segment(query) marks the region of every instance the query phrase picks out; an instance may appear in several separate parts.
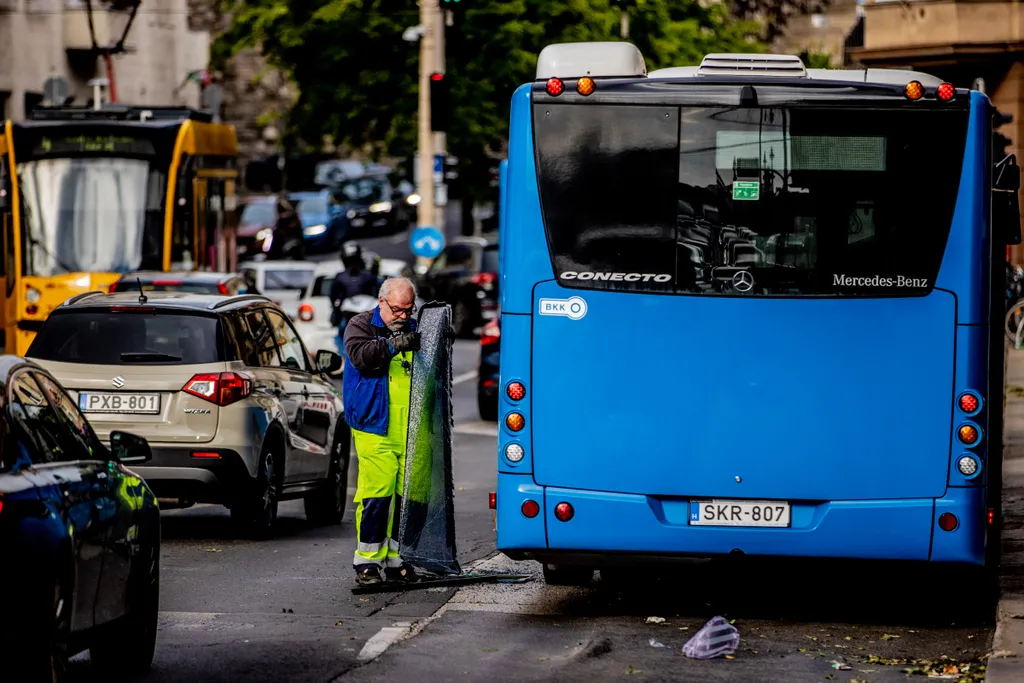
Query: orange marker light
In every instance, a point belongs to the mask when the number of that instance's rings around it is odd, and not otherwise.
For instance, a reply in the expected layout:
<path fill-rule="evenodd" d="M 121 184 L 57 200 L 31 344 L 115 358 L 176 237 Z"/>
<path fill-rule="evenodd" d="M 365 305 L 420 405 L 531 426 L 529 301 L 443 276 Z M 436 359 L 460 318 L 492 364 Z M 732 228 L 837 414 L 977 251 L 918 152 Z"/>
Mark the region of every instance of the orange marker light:
<path fill-rule="evenodd" d="M 577 92 L 583 96 L 587 96 L 593 93 L 595 89 L 595 84 L 592 78 L 584 77 L 577 80 Z"/>
<path fill-rule="evenodd" d="M 978 438 L 978 432 L 976 428 L 971 425 L 962 425 L 958 431 L 958 435 L 961 442 L 965 444 L 972 444 L 976 442 Z"/>
<path fill-rule="evenodd" d="M 915 100 L 922 98 L 924 92 L 922 84 L 917 80 L 909 82 L 905 87 L 905 94 L 908 99 Z"/>
<path fill-rule="evenodd" d="M 506 425 L 511 431 L 516 432 L 522 430 L 525 425 L 525 419 L 520 413 L 510 413 L 506 418 Z"/>

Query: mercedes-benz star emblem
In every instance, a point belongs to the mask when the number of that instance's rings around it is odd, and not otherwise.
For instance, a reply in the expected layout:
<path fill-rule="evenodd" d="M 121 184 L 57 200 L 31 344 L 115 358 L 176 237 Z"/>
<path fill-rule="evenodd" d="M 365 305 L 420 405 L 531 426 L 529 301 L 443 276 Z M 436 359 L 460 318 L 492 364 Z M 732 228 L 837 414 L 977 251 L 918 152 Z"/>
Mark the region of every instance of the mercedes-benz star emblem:
<path fill-rule="evenodd" d="M 125 384 L 124 378 L 120 376 L 117 376 L 112 379 L 112 384 L 117 388 L 122 388 Z"/>
<path fill-rule="evenodd" d="M 742 270 L 735 274 L 732 279 L 733 288 L 741 292 L 748 292 L 754 287 L 754 279 L 748 270 Z"/>

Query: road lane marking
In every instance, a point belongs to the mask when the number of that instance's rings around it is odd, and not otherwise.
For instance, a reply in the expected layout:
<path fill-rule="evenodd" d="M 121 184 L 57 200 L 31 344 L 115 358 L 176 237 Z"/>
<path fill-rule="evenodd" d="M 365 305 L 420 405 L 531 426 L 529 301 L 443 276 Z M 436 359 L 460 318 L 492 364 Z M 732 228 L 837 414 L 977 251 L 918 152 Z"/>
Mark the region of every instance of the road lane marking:
<path fill-rule="evenodd" d="M 455 376 L 452 381 L 452 386 L 457 385 L 468 381 L 473 379 L 477 377 L 477 371 L 475 370 L 473 371 L 464 373 L 460 375 Z"/>
<path fill-rule="evenodd" d="M 385 652 L 389 647 L 411 632 L 411 624 L 407 622 L 398 622 L 395 626 L 383 628 L 366 642 L 357 656 L 358 661 L 364 663 L 371 661 L 375 659 Z"/>

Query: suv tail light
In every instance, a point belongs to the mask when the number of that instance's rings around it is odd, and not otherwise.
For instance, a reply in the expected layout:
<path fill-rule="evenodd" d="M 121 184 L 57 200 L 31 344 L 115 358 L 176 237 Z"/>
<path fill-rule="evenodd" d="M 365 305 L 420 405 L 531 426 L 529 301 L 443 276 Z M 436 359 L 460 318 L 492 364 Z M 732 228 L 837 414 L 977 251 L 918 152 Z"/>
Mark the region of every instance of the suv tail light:
<path fill-rule="evenodd" d="M 495 273 L 485 272 L 481 272 L 474 276 L 472 282 L 477 285 L 484 286 L 492 285 L 496 281 L 497 277 Z"/>
<path fill-rule="evenodd" d="M 500 340 L 500 327 L 496 320 L 488 322 L 483 328 L 480 342 L 482 346 L 498 343 Z"/>
<path fill-rule="evenodd" d="M 312 304 L 305 303 L 301 304 L 298 310 L 298 316 L 301 321 L 308 322 L 312 321 L 314 317 L 314 310 Z"/>
<path fill-rule="evenodd" d="M 233 372 L 225 372 L 223 373 L 204 373 L 195 375 L 183 386 L 182 391 L 221 406 L 225 406 L 238 401 L 250 395 L 252 391 L 252 385 L 251 380 Z"/>
<path fill-rule="evenodd" d="M 217 287 L 220 294 L 224 295 L 228 295 L 229 293 L 227 287 L 225 283 L 221 282 L 222 283 L 218 283 Z"/>

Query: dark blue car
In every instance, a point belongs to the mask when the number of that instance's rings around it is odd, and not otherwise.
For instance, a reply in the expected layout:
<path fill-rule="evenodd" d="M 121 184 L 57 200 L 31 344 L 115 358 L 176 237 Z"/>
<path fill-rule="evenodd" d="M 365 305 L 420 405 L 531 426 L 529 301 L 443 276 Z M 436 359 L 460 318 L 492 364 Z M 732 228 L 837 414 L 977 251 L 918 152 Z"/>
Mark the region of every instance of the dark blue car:
<path fill-rule="evenodd" d="M 480 357 L 478 369 L 478 410 L 481 420 L 496 421 L 498 417 L 498 387 L 500 379 L 500 316 L 484 325 L 480 340 Z"/>
<path fill-rule="evenodd" d="M 109 447 L 100 442 L 75 402 L 46 370 L 17 356 L 0 356 L 0 585 L 5 586 L 0 627 L 0 659 L 17 680 L 64 681 L 68 658 L 88 648 L 93 664 L 102 673 L 129 675 L 145 671 L 152 662 L 156 641 L 159 589 L 160 521 L 156 500 L 144 481 L 125 465 L 147 461 L 152 456 L 146 440 L 128 433 L 113 431 Z"/>
<path fill-rule="evenodd" d="M 306 251 L 323 252 L 339 248 L 346 236 L 348 227 L 343 208 L 331 200 L 331 193 L 325 189 L 320 191 L 296 192 L 289 194 L 289 200 L 295 205 L 303 230 L 303 243 Z"/>

